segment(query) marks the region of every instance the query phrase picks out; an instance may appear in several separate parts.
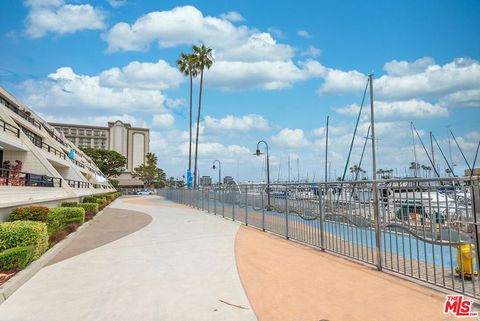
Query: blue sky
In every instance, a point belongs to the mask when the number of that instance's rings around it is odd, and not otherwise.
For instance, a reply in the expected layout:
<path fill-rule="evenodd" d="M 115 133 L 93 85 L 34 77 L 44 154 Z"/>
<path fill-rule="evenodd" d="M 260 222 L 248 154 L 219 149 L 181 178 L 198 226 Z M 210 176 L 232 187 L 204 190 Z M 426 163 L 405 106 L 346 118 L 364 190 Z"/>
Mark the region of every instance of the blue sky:
<path fill-rule="evenodd" d="M 480 3 L 476 1 L 315 1 L 297 1 L 288 3 L 231 1 L 92 1 L 31 0 L 0 2 L 0 36 L 2 44 L 0 55 L 0 85 L 9 90 L 48 120 L 103 125 L 109 120 L 120 118 L 138 126 L 147 126 L 152 130 L 151 150 L 159 156 L 160 164 L 171 176 L 180 176 L 185 169 L 188 135 L 188 83 L 175 69 L 175 62 L 180 52 L 189 51 L 192 44 L 203 42 L 215 50 L 216 63 L 205 75 L 200 154 L 200 174 L 216 175 L 210 168 L 214 159 L 223 159 L 223 173 L 244 180 L 262 180 L 262 160 L 252 156 L 257 140 L 266 139 L 271 145 L 273 177 L 287 178 L 287 157 L 299 158 L 301 178 L 323 178 L 324 123 L 327 115 L 331 116 L 331 176 L 339 175 L 344 165 L 367 74 L 373 71 L 377 114 L 378 168 L 394 168 L 402 175 L 413 159 L 410 126 L 412 120 L 427 142 L 428 131 L 433 131 L 449 159 L 447 125 L 453 130 L 472 163 L 479 138 L 478 121 L 480 114 Z M 358 162 L 369 119 L 368 112 L 362 117 L 350 166 Z M 459 175 L 465 166 L 457 149 L 452 146 L 452 157 Z M 419 162 L 428 166 L 428 161 L 417 142 Z M 371 151 L 367 150 L 364 168 L 369 172 Z M 437 164 L 443 172 L 446 163 L 441 160 Z"/>

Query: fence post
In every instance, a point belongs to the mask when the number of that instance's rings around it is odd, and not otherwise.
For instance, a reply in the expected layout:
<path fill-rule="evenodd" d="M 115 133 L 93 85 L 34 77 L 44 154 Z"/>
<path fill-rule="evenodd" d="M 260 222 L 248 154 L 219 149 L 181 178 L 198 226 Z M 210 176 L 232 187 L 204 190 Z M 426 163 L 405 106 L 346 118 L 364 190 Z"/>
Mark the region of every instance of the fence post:
<path fill-rule="evenodd" d="M 377 269 L 378 271 L 382 271 L 382 266 L 381 233 L 381 227 L 380 220 L 379 205 L 378 190 L 376 181 L 373 182 L 374 204 L 374 208 L 375 230 L 375 235 L 377 251 Z"/>
<path fill-rule="evenodd" d="M 261 198 L 262 214 L 262 231 L 266 232 L 265 231 L 265 214 L 264 197 L 264 190 L 262 187 L 260 194 Z"/>
<path fill-rule="evenodd" d="M 210 189 L 207 189 L 207 212 L 210 213 Z"/>
<path fill-rule="evenodd" d="M 320 224 L 320 246 L 322 251 L 325 251 L 324 240 L 324 225 L 323 227 L 324 221 L 324 206 L 322 198 L 323 190 L 321 187 L 321 184 L 318 184 L 319 190 L 318 188 L 319 194 L 319 204 Z M 325 184 L 325 190 L 327 190 L 327 186 Z"/>
<path fill-rule="evenodd" d="M 222 205 L 222 216 L 224 219 L 225 215 L 225 190 L 222 186 L 221 188 L 221 195 L 222 203 L 221 201 Z"/>
<path fill-rule="evenodd" d="M 248 226 L 248 185 L 246 185 L 245 188 L 245 225 Z"/>
<path fill-rule="evenodd" d="M 214 214 L 217 215 L 217 210 L 216 212 L 217 204 L 217 197 L 216 199 L 217 195 L 216 197 L 217 191 L 215 187 L 214 188 Z"/>
<path fill-rule="evenodd" d="M 233 190 L 232 197 L 232 220 L 235 221 L 235 205 L 236 201 L 235 190 L 231 189 Z"/>
<path fill-rule="evenodd" d="M 289 239 L 288 219 L 289 210 L 288 209 L 288 186 L 286 183 L 285 192 L 285 238 L 288 239 Z"/>
<path fill-rule="evenodd" d="M 480 221 L 480 187 L 477 182 L 477 184 L 474 183 L 476 182 L 471 181 L 471 191 L 473 216 L 475 236 L 475 242 L 476 258 L 477 266 L 480 266 L 480 261 L 479 263 L 480 255 L 480 248 L 479 250 L 480 242 L 479 243 L 480 236 L 480 229 L 478 228 L 478 224 Z"/>

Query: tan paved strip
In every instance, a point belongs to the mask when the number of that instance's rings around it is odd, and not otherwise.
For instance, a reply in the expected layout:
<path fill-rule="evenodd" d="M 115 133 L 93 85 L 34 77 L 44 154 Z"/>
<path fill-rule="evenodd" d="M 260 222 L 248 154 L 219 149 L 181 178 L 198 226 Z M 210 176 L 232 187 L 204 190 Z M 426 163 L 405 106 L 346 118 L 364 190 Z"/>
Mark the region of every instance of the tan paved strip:
<path fill-rule="evenodd" d="M 453 316 L 443 314 L 444 295 L 440 293 L 346 260 L 281 238 L 273 235 L 242 226 L 237 234 L 236 243 L 236 256 L 239 273 L 247 295 L 258 319 L 262 321 L 315 321 L 322 320 L 337 321 L 344 320 L 353 321 L 376 320 L 401 321 L 454 320 Z"/>
<path fill-rule="evenodd" d="M 152 221 L 152 217 L 144 213 L 134 211 L 115 208 L 107 208 L 103 214 L 95 219 L 89 227 L 79 235 L 75 241 L 71 243 L 54 257 L 47 265 L 51 265 L 61 261 L 91 250 L 121 238 L 141 229 L 147 225 Z"/>

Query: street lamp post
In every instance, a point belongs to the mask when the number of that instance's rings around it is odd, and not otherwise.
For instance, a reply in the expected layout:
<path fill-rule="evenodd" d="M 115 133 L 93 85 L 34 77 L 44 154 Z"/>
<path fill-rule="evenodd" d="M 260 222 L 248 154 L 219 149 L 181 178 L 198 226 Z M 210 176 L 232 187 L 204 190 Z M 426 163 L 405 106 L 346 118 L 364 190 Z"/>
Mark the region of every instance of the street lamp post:
<path fill-rule="evenodd" d="M 259 148 L 260 143 L 263 143 L 265 146 L 266 153 L 265 151 L 267 166 L 266 165 L 267 174 L 267 211 L 271 211 L 270 194 L 270 179 L 269 160 L 269 147 L 266 141 L 262 140 L 260 140 L 257 144 L 256 152 L 254 155 L 258 156 L 262 155 L 262 154 Z"/>
<path fill-rule="evenodd" d="M 216 169 L 215 163 L 218 162 L 219 173 L 218 176 L 218 184 L 220 187 L 221 183 L 221 162 L 218 160 L 214 160 L 213 164 L 212 169 Z"/>

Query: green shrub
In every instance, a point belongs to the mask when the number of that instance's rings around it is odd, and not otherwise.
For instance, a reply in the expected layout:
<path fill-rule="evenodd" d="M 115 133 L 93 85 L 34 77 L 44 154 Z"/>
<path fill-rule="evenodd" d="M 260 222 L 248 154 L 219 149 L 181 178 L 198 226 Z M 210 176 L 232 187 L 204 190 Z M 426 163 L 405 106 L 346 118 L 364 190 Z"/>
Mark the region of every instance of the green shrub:
<path fill-rule="evenodd" d="M 36 221 L 46 222 L 47 220 L 49 210 L 47 207 L 39 206 L 30 206 L 24 207 L 17 208 L 13 210 L 9 217 L 10 221 L 17 221 L 21 220 Z"/>
<path fill-rule="evenodd" d="M 96 203 L 96 197 L 94 196 L 86 196 L 84 197 L 82 202 L 85 203 Z"/>
<path fill-rule="evenodd" d="M 80 203 L 76 202 L 62 202 L 61 205 L 61 207 L 78 207 L 78 204 Z"/>
<path fill-rule="evenodd" d="M 53 212 L 50 211 L 48 215 L 47 222 L 46 221 L 48 235 L 52 235 L 55 232 L 60 229 L 63 224 L 62 221 L 62 219 L 57 213 Z"/>
<path fill-rule="evenodd" d="M 2 251 L 20 246 L 33 246 L 33 258 L 35 259 L 44 253 L 48 246 L 48 236 L 46 224 L 42 222 L 24 221 L 16 221 L 12 222 L 0 223 L 0 251 Z"/>
<path fill-rule="evenodd" d="M 98 197 L 96 200 L 96 202 L 100 205 L 98 206 L 103 206 L 108 204 L 108 202 L 106 198 L 104 197 Z"/>
<path fill-rule="evenodd" d="M 83 223 L 85 219 L 85 212 L 84 208 L 80 207 L 59 207 L 55 208 L 51 208 L 50 211 L 54 215 L 58 217 L 62 225 L 70 223 L 78 223 L 83 224 Z"/>
<path fill-rule="evenodd" d="M 34 258 L 34 246 L 19 246 L 12 248 L 0 252 L 0 270 L 22 269 L 28 265 Z"/>
<path fill-rule="evenodd" d="M 95 202 L 96 203 L 80 203 L 79 202 L 78 207 L 82 207 L 85 211 L 85 214 L 97 214 L 99 210 L 99 204 Z"/>

